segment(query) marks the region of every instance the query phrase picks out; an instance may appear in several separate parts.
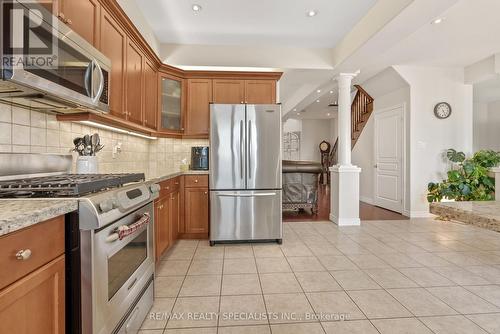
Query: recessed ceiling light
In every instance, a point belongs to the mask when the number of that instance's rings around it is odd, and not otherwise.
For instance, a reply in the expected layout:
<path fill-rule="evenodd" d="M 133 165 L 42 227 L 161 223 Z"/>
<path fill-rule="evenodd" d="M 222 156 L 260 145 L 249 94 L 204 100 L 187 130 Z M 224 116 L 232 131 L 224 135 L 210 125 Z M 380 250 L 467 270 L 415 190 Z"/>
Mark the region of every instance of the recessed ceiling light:
<path fill-rule="evenodd" d="M 332 94 L 335 92 L 332 90 L 331 89 L 329 93 Z"/>
<path fill-rule="evenodd" d="M 294 112 L 297 111 L 297 108 L 294 108 L 293 110 Z"/>
<path fill-rule="evenodd" d="M 325 115 L 329 116 L 332 114 L 328 113 Z"/>
<path fill-rule="evenodd" d="M 319 89 L 318 88 L 317 93 L 321 93 L 321 90 Z"/>
<path fill-rule="evenodd" d="M 317 11 L 315 10 L 308 10 L 306 13 L 307 16 L 309 17 L 313 17 L 317 15 Z"/>
<path fill-rule="evenodd" d="M 192 10 L 195 12 L 199 12 L 203 9 L 202 8 L 201 6 L 197 4 L 193 4 L 192 6 Z"/>
<path fill-rule="evenodd" d="M 444 17 L 439 17 L 441 18 L 437 18 L 432 21 L 432 24 L 438 24 L 442 23 L 445 19 Z"/>
<path fill-rule="evenodd" d="M 315 101 L 318 103 L 321 101 L 318 99 Z"/>
<path fill-rule="evenodd" d="M 300 112 L 297 112 L 297 116 L 300 116 Z"/>

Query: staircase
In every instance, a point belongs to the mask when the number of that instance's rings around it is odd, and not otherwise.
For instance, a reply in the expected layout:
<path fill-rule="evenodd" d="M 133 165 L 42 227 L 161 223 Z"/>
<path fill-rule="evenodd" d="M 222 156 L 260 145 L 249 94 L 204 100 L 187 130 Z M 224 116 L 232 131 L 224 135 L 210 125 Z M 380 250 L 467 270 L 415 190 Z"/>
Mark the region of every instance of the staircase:
<path fill-rule="evenodd" d="M 355 148 L 354 147 L 369 119 L 369 118 L 373 111 L 373 103 L 374 99 L 359 85 L 353 85 L 358 90 L 351 105 L 351 148 Z M 335 165 L 337 161 L 338 137 L 330 153 L 329 160 L 331 166 Z"/>

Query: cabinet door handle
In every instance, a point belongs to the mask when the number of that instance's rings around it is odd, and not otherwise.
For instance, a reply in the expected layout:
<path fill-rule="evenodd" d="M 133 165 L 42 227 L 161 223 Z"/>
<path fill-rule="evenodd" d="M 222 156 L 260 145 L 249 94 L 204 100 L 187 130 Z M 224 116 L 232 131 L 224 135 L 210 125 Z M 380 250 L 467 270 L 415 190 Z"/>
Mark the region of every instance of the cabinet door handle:
<path fill-rule="evenodd" d="M 71 25 L 72 24 L 72 20 L 70 19 L 66 19 L 65 22 L 67 25 Z"/>
<path fill-rule="evenodd" d="M 197 183 L 198 183 L 198 179 L 195 179 L 194 182 Z"/>
<path fill-rule="evenodd" d="M 57 17 L 63 21 L 65 21 L 65 17 L 63 13 L 62 12 L 58 14 Z"/>
<path fill-rule="evenodd" d="M 32 253 L 30 249 L 25 249 L 27 250 L 21 250 L 16 253 L 16 258 L 19 260 L 28 260 L 31 256 Z"/>
<path fill-rule="evenodd" d="M 209 193 L 206 191 L 203 193 L 206 195 Z"/>

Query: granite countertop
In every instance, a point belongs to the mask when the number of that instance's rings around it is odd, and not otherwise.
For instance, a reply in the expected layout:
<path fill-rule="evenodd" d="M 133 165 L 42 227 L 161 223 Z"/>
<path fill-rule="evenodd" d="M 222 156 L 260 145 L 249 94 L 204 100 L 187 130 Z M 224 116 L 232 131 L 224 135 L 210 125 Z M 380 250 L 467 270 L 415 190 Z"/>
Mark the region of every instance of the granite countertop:
<path fill-rule="evenodd" d="M 431 203 L 430 208 L 430 212 L 447 219 L 451 219 L 495 231 L 500 232 L 500 201 L 465 201 L 461 202 L 447 202 Z"/>
<path fill-rule="evenodd" d="M 62 199 L 0 199 L 0 236 L 10 233 L 28 226 L 60 216 L 68 213 L 77 210 L 78 206 L 78 201 L 75 199 Z"/>
<path fill-rule="evenodd" d="M 157 177 L 151 178 L 145 181 L 148 181 L 146 182 L 156 183 L 164 181 L 178 176 L 185 175 L 208 175 L 210 171 L 206 170 L 186 170 L 188 171 L 184 171 L 174 172 Z"/>

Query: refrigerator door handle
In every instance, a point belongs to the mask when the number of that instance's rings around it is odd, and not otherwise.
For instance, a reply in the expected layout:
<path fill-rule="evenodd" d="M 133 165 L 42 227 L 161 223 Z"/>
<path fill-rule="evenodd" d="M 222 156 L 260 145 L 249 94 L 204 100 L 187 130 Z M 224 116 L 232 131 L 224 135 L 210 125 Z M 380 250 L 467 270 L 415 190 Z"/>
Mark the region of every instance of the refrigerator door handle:
<path fill-rule="evenodd" d="M 277 194 L 274 192 L 267 192 L 269 193 L 264 193 L 246 194 L 217 194 L 218 197 L 263 197 L 274 196 Z"/>
<path fill-rule="evenodd" d="M 244 127 L 243 121 L 240 121 L 240 171 L 241 179 L 245 178 L 244 177 L 244 173 L 243 168 L 244 168 L 243 164 L 244 148 L 244 142 L 243 140 L 244 136 L 243 132 L 244 132 L 243 126 Z"/>
<path fill-rule="evenodd" d="M 247 154 L 248 164 L 248 178 L 251 179 L 252 177 L 252 169 L 251 165 L 252 161 L 251 162 L 252 150 L 251 151 L 252 143 L 252 122 L 250 119 L 248 122 L 248 150 Z"/>

